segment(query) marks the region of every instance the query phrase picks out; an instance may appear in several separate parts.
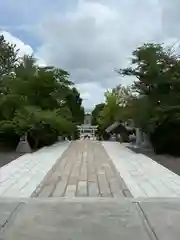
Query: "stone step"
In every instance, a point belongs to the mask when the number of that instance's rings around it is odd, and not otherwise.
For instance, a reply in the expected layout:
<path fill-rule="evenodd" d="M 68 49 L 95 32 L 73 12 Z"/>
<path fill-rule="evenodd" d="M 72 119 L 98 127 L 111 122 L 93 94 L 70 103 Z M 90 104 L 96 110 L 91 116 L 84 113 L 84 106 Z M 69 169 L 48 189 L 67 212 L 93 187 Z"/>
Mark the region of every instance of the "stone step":
<path fill-rule="evenodd" d="M 4 240 L 29 240 L 33 239 L 46 240 L 52 239 L 57 240 L 61 239 L 66 240 L 70 239 L 87 240 L 116 240 L 123 239 L 130 240 L 134 239 L 141 240 L 179 240 L 180 232 L 179 224 L 180 220 L 180 198 L 176 201 L 170 199 L 152 200 L 145 201 L 136 199 L 121 199 L 99 198 L 76 198 L 72 199 L 66 198 L 57 199 L 53 198 L 39 199 L 41 198 L 31 199 L 12 199 L 0 200 L 0 238 Z"/>

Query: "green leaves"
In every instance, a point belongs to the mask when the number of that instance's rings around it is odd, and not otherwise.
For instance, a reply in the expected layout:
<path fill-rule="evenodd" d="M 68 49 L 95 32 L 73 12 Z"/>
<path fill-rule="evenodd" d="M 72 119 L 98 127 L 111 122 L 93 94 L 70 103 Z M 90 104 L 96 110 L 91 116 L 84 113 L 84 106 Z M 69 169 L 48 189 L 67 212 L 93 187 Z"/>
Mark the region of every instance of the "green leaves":
<path fill-rule="evenodd" d="M 15 126 L 14 125 L 13 121 L 1 120 L 0 123 L 0 134 L 6 134 L 8 131 L 8 133 L 14 131 Z"/>
<path fill-rule="evenodd" d="M 133 53 L 132 64 L 130 68 L 124 69 L 120 69 L 119 73 L 123 75 L 134 76 L 137 80 L 133 83 L 133 88 L 139 95 L 134 104 L 135 109 L 133 118 L 135 119 L 136 124 L 148 127 L 149 123 L 154 121 L 154 126 L 162 121 L 168 117 L 162 117 L 162 109 L 165 115 L 167 115 L 174 110 L 177 104 L 179 107 L 180 99 L 179 95 L 180 91 L 180 62 L 179 57 L 175 55 L 172 48 L 164 48 L 163 45 L 157 44 L 145 44 L 137 49 Z"/>
<path fill-rule="evenodd" d="M 133 90 L 137 93 L 135 99 L 130 100 L 129 106 L 133 110 L 131 116 L 136 126 L 142 128 L 150 137 L 155 150 L 160 153 L 163 152 L 167 152 L 180 155 L 179 147 L 180 141 L 178 132 L 176 133 L 180 127 L 180 59 L 179 57 L 172 48 L 166 48 L 162 45 L 158 44 L 145 44 L 138 48 L 133 52 L 133 56 L 131 66 L 125 69 L 120 69 L 119 73 L 124 76 L 132 76 L 136 79 L 133 84 Z"/>
<path fill-rule="evenodd" d="M 121 85 L 118 85 L 118 86 L 114 88 L 111 90 L 105 92 L 105 103 L 100 104 L 95 106 L 95 108 L 92 112 L 93 121 L 98 125 L 101 132 L 103 132 L 105 129 L 116 121 L 125 121 L 130 118 L 132 114 L 132 110 L 129 104 L 130 100 L 133 98 L 132 91 L 131 87 L 125 87 Z"/>
<path fill-rule="evenodd" d="M 6 75 L 10 73 L 14 68 L 17 62 L 17 51 L 15 49 L 15 45 L 7 43 L 5 40 L 3 35 L 0 35 L 0 81 L 2 81 L 2 78 Z"/>
<path fill-rule="evenodd" d="M 74 123 L 78 124 L 82 124 L 84 121 L 84 117 L 85 113 L 84 112 L 84 108 L 81 106 L 82 102 L 82 98 L 81 100 L 80 95 L 79 93 L 75 87 L 71 88 L 67 95 L 65 99 L 66 99 L 66 103 L 70 110 L 72 114 L 72 119 Z"/>
<path fill-rule="evenodd" d="M 180 141 L 179 135 L 172 134 L 172 131 L 176 131 L 176 128 L 180 129 L 180 59 L 179 57 L 172 48 L 165 48 L 162 44 L 147 43 L 149 44 L 144 44 L 136 49 L 132 54 L 132 58 L 130 66 L 127 68 L 116 71 L 122 76 L 129 76 L 134 77 L 134 81 L 131 87 L 125 87 L 120 85 L 105 93 L 105 104 L 98 115 L 98 122 L 101 129 L 105 129 L 110 124 L 117 120 L 125 122 L 129 120 L 133 120 L 134 125 L 140 128 L 150 136 L 156 150 L 156 146 L 162 150 L 167 151 L 168 146 L 172 145 L 170 153 L 174 151 L 180 155 L 179 147 Z M 165 137 L 166 133 L 169 137 Z"/>
<path fill-rule="evenodd" d="M 0 132 L 6 133 L 6 130 L 12 129 L 12 134 L 15 133 L 20 136 L 27 133 L 33 138 L 39 139 L 43 136 L 46 138 L 50 135 L 55 140 L 58 135 L 72 135 L 76 132 L 75 124 L 83 121 L 84 117 L 84 110 L 81 105 L 82 101 L 79 93 L 75 87 L 73 87 L 73 82 L 69 80 L 69 74 L 67 71 L 49 66 L 43 68 L 36 65 L 36 59 L 32 56 L 24 56 L 22 59 L 17 57 L 17 51 L 15 51 L 15 46 L 11 45 L 4 40 L 3 36 L 0 36 L 0 115 Z M 49 142 L 45 138 L 42 142 Z M 35 139 L 36 144 L 37 146 L 37 141 Z"/>
<path fill-rule="evenodd" d="M 98 123 L 99 120 L 101 111 L 104 109 L 105 105 L 105 103 L 99 103 L 101 104 L 97 104 L 93 110 L 92 113 L 92 125 L 98 125 L 99 121 Z"/>

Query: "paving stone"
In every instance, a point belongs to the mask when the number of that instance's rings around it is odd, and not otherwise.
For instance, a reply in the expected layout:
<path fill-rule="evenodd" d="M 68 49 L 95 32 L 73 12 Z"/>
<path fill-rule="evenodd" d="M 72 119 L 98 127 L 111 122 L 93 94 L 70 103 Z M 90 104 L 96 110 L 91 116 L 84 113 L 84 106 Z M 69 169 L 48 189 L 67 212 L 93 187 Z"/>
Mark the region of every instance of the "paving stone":
<path fill-rule="evenodd" d="M 63 171 L 63 175 L 69 176 L 67 175 L 69 175 L 72 168 L 72 164 L 70 160 L 68 160 L 65 168 Z"/>
<path fill-rule="evenodd" d="M 110 178 L 108 179 L 110 187 L 110 191 L 114 197 L 123 197 L 124 195 L 122 188 L 121 190 L 118 182 L 119 181 L 115 178 Z"/>
<path fill-rule="evenodd" d="M 135 153 L 121 144 L 116 142 L 102 142 L 102 144 L 106 150 L 107 153 L 114 164 L 119 173 L 125 182 L 126 186 L 134 197 L 156 197 L 160 198 L 165 197 L 171 197 L 175 198 L 180 196 L 180 177 L 166 168 L 154 161 L 150 158 L 142 154 Z"/>
<path fill-rule="evenodd" d="M 88 175 L 88 181 L 93 182 L 97 182 L 97 176 L 95 172 L 89 172 Z"/>
<path fill-rule="evenodd" d="M 26 154 L 17 159 L 5 166 L 0 169 L 0 196 L 7 197 L 30 197 L 46 175 L 53 167 L 56 163 L 60 156 L 62 156 L 65 151 L 69 146 L 69 143 L 58 143 L 49 147 L 45 147 L 31 154 Z M 30 183 L 33 181 L 33 184 Z"/>
<path fill-rule="evenodd" d="M 70 185 L 77 185 L 78 180 L 78 176 L 75 177 L 71 175 L 68 183 Z"/>
<path fill-rule="evenodd" d="M 49 196 L 48 197 L 52 195 L 55 187 L 58 182 L 60 178 L 59 174 L 57 174 L 57 171 L 56 173 L 52 173 L 52 174 L 47 180 L 45 183 L 43 188 L 39 195 L 39 197 L 45 197 Z"/>
<path fill-rule="evenodd" d="M 109 164 L 106 166 L 104 166 L 104 170 L 105 170 L 107 176 L 110 178 L 115 176 L 115 174 L 111 167 L 110 168 Z"/>
<path fill-rule="evenodd" d="M 80 163 L 76 163 L 74 166 L 72 171 L 71 176 L 75 177 L 79 177 L 80 169 L 81 166 Z"/>
<path fill-rule="evenodd" d="M 65 190 L 65 195 L 63 196 L 68 197 L 75 197 L 76 193 L 76 185 L 68 185 L 66 191 Z"/>
<path fill-rule="evenodd" d="M 78 184 L 76 196 L 80 197 L 81 196 L 88 196 L 87 189 L 87 181 L 79 181 Z"/>
<path fill-rule="evenodd" d="M 43 240 L 60 240 L 58 239 L 69 240 L 71 239 L 76 240 L 120 240 L 118 239 L 129 240 L 135 239 L 142 240 L 152 240 L 151 236 L 150 236 L 135 204 L 133 204 L 127 201 L 118 201 L 114 202 L 100 201 L 101 200 L 88 202 L 78 201 L 59 201 L 57 202 L 52 201 L 46 202 L 35 202 L 26 204 L 20 212 L 16 216 L 13 222 L 0 238 L 4 240 L 30 240 L 34 239 Z"/>
<path fill-rule="evenodd" d="M 143 212 L 148 220 L 151 227 L 155 233 L 158 240 L 179 240 L 180 238 L 180 229 L 179 225 L 180 219 L 180 206 L 179 201 L 175 201 L 168 199 L 163 201 L 163 200 L 159 201 L 155 200 L 152 202 L 150 201 L 140 202 L 140 205 L 143 211 Z"/>
<path fill-rule="evenodd" d="M 123 190 L 121 185 L 117 186 L 116 182 L 123 181 L 118 174 L 111 161 L 101 144 L 97 141 L 74 141 L 66 152 L 61 160 L 60 158 L 58 164 L 56 164 L 53 175 L 58 173 L 61 177 L 58 181 L 54 183 L 54 187 L 49 187 L 48 181 L 52 182 L 51 180 L 48 180 L 43 184 L 48 185 L 43 189 L 41 194 L 43 197 L 52 195 L 53 197 L 72 196 L 99 196 L 99 188 L 102 196 L 103 197 L 123 196 Z M 110 185 L 110 178 L 116 179 Z M 48 191 L 52 191 L 53 188 L 54 190 L 53 194 L 48 194 Z M 74 191 L 77 189 L 77 192 Z M 127 187 L 124 188 L 127 189 Z"/>
<path fill-rule="evenodd" d="M 81 168 L 80 179 L 78 180 L 83 181 L 87 181 L 87 166 L 84 162 Z"/>
<path fill-rule="evenodd" d="M 107 181 L 106 176 L 105 174 L 98 174 L 98 179 L 100 192 L 101 196 L 105 197 L 109 197 L 112 196 L 111 193 L 109 185 Z"/>
<path fill-rule="evenodd" d="M 97 182 L 92 182 L 88 181 L 88 196 L 93 197 L 95 197 L 100 196 L 99 189 Z"/>
<path fill-rule="evenodd" d="M 148 181 L 143 181 L 139 183 L 140 188 L 144 190 L 143 191 L 148 195 L 151 195 L 151 197 L 156 197 L 158 194 L 158 190 L 152 186 L 150 182 Z"/>
<path fill-rule="evenodd" d="M 67 179 L 68 181 L 67 177 L 65 178 L 63 178 L 58 182 L 52 195 L 54 197 L 60 197 L 64 196 L 64 194 L 66 189 L 67 183 Z"/>
<path fill-rule="evenodd" d="M 7 203 L 5 202 L 1 202 L 0 205 L 0 232 L 2 228 L 4 228 L 7 223 L 11 217 L 16 208 L 21 204 L 18 202 L 11 202 Z"/>
<path fill-rule="evenodd" d="M 124 195 L 124 196 L 129 198 L 133 197 L 130 191 L 128 190 L 130 189 L 123 189 L 122 191 Z"/>

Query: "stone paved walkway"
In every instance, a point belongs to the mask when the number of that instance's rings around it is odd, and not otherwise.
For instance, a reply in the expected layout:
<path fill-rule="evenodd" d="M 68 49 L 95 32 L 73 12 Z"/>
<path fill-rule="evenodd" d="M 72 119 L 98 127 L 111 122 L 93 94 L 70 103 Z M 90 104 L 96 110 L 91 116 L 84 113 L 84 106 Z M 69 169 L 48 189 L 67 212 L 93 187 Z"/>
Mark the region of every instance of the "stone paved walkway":
<path fill-rule="evenodd" d="M 154 161 L 150 158 L 142 154 L 137 154 L 121 144 L 117 142 L 102 142 L 103 145 L 107 152 L 109 156 L 112 160 L 117 169 L 120 173 L 126 184 L 129 189 L 134 197 L 153 198 L 165 198 L 169 197 L 173 198 L 180 197 L 180 176 L 179 176 L 161 165 Z"/>
<path fill-rule="evenodd" d="M 97 141 L 81 140 L 79 141 L 73 142 L 69 148 L 62 157 L 56 164 L 55 171 L 50 173 L 45 179 L 39 188 L 35 192 L 32 196 L 45 197 L 99 197 L 118 197 L 131 196 L 124 182 L 115 168 L 112 162 L 105 151 L 100 142 Z"/>
<path fill-rule="evenodd" d="M 53 167 L 56 162 L 61 156 L 64 151 L 69 147 L 69 143 L 65 142 L 61 142 L 53 145 L 49 147 L 45 147 L 31 154 L 26 154 L 20 157 L 1 168 L 0 169 L 0 197 L 16 197 L 14 198 L 23 197 L 30 197 L 34 191 L 47 174 Z"/>
<path fill-rule="evenodd" d="M 31 198 L 23 200 L 21 199 L 14 200 L 12 199 L 0 200 L 0 240 L 60 240 L 58 239 L 66 240 L 180 240 L 180 230 L 179 225 L 180 219 L 180 199 L 173 200 L 169 199 L 139 201 L 138 199 L 116 198 L 85 198 L 81 199 L 77 198 L 50 198 L 46 199 L 38 198 Z"/>
<path fill-rule="evenodd" d="M 0 240 L 29 240 L 33 239 L 44 240 L 56 240 L 60 239 L 67 240 L 117 240 L 121 239 L 126 240 L 180 240 L 180 230 L 179 226 L 180 216 L 180 177 L 145 156 L 141 154 L 136 154 L 118 143 L 91 141 L 87 140 L 68 143 L 58 143 L 50 147 L 42 149 L 33 154 L 25 155 L 0 169 L 0 197 L 14 197 L 12 198 L 0 198 Z M 134 197 L 127 198 L 124 196 L 131 196 L 127 186 Z M 161 198 L 163 195 L 170 198 Z M 22 199 L 16 197 L 27 197 Z M 36 189 L 32 195 L 33 189 Z M 153 196 L 157 197 L 152 199 Z"/>

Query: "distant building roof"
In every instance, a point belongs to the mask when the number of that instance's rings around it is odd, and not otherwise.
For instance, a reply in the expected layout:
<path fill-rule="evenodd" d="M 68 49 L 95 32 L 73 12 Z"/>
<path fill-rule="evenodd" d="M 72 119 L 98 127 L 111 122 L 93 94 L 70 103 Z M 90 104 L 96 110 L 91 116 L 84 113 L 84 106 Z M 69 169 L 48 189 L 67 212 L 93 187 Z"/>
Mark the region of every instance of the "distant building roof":
<path fill-rule="evenodd" d="M 109 133 L 115 129 L 120 125 L 120 122 L 116 122 L 118 121 L 115 122 L 111 125 L 105 130 L 108 134 Z"/>
<path fill-rule="evenodd" d="M 117 122 L 115 122 L 112 124 L 107 128 L 106 129 L 105 131 L 108 133 L 112 132 L 114 130 L 120 126 L 124 126 L 122 127 L 126 128 L 126 130 L 129 130 L 127 131 L 132 130 L 133 130 L 133 127 L 127 125 L 121 122 L 115 121 Z"/>

